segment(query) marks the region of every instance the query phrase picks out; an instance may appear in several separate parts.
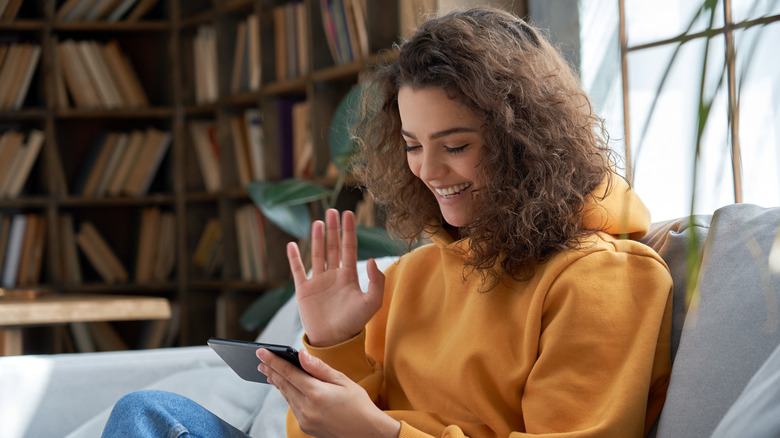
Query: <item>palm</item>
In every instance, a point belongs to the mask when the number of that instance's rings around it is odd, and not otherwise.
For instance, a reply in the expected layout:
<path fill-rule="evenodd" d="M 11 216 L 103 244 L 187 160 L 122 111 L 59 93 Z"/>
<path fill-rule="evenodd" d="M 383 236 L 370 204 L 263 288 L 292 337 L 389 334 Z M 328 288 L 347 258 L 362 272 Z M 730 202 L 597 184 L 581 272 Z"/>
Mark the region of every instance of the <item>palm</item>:
<path fill-rule="evenodd" d="M 343 229 L 343 237 L 340 237 L 339 214 L 334 210 L 327 210 L 326 217 L 327 236 L 325 235 L 322 221 L 315 222 L 312 227 L 312 273 L 310 279 L 306 277 L 299 250 L 294 243 L 288 244 L 288 257 L 294 280 L 301 318 L 310 342 L 316 346 L 328 346 L 345 341 L 359 332 L 381 305 L 383 284 L 383 277 L 374 263 L 369 261 L 368 268 L 370 281 L 368 293 L 363 293 L 359 287 L 357 268 L 357 243 L 353 213 L 344 212 Z"/>

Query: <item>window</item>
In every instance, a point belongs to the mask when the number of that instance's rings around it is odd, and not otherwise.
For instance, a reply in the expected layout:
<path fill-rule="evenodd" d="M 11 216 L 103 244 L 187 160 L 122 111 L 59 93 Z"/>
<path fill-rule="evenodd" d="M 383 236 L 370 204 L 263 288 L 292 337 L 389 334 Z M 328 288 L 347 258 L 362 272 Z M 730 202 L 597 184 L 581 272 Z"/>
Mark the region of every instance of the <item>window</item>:
<path fill-rule="evenodd" d="M 752 203 L 767 207 L 780 205 L 780 60 L 775 43 L 780 40 L 780 0 L 580 0 L 581 70 L 583 85 L 592 97 L 596 111 L 606 119 L 613 147 L 625 160 L 625 173 L 649 208 L 655 221 L 683 216 L 691 213 L 708 214 L 721 206 L 736 202 Z M 707 113 L 706 123 L 699 133 L 700 115 Z"/>

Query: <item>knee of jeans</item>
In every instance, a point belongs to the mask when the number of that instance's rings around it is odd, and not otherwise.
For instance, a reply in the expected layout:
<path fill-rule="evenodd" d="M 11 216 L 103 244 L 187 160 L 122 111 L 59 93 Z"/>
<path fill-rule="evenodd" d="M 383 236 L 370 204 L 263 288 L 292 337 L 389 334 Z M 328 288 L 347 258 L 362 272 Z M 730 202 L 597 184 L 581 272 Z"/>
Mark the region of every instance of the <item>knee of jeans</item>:
<path fill-rule="evenodd" d="M 155 390 L 138 390 L 128 393 L 120 398 L 115 405 L 114 409 L 119 409 L 125 411 L 129 410 L 142 409 L 159 403 L 163 399 L 177 396 L 176 394 Z"/>

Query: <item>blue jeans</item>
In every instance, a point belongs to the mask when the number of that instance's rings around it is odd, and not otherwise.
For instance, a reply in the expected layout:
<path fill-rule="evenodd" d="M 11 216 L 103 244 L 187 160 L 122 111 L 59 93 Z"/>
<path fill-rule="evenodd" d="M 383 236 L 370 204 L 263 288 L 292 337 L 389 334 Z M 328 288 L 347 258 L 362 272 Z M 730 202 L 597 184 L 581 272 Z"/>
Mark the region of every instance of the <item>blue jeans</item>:
<path fill-rule="evenodd" d="M 131 392 L 121 398 L 114 406 L 102 435 L 103 438 L 133 437 L 155 438 L 204 437 L 247 438 L 248 435 L 227 423 L 205 408 L 186 397 L 169 392 L 149 390 Z"/>

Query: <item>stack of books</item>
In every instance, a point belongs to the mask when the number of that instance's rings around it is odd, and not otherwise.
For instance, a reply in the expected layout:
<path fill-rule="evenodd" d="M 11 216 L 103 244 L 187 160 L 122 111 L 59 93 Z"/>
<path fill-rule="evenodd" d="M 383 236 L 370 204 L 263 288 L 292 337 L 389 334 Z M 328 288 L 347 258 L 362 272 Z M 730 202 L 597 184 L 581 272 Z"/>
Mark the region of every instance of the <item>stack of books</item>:
<path fill-rule="evenodd" d="M 105 20 L 111 22 L 115 22 L 120 20 L 133 21 L 138 20 L 148 13 L 160 0 L 67 0 L 58 8 L 56 16 L 57 20 L 68 22 Z"/>
<path fill-rule="evenodd" d="M 75 41 L 70 39 L 57 44 L 56 49 L 57 60 L 63 73 L 57 77 L 57 102 L 59 107 L 66 108 L 70 106 L 67 96 L 69 95 L 77 108 L 96 109 L 134 108 L 149 106 L 148 98 L 130 61 L 123 52 L 118 42 L 114 40 L 104 43 L 93 41 Z"/>
<path fill-rule="evenodd" d="M 0 278 L 2 278 L 2 286 L 8 288 L 13 287 L 38 285 L 39 281 L 43 258 L 46 233 L 46 221 L 42 215 L 34 213 L 25 213 L 10 215 L 0 215 Z"/>
<path fill-rule="evenodd" d="M 44 133 L 39 130 L 33 130 L 27 136 L 26 141 L 23 133 L 12 131 L 6 132 L 0 136 L 0 198 L 12 199 L 18 198 L 39 155 L 44 141 Z"/>
<path fill-rule="evenodd" d="M 74 188 L 74 193 L 87 197 L 120 196 L 141 196 L 147 193 L 171 142 L 171 133 L 150 127 L 145 130 L 134 130 L 130 133 L 122 132 L 108 132 L 100 135 L 88 153 Z"/>
<path fill-rule="evenodd" d="M 0 110 L 18 110 L 22 107 L 41 56 L 41 45 L 32 43 L 13 43 L 0 46 Z"/>

